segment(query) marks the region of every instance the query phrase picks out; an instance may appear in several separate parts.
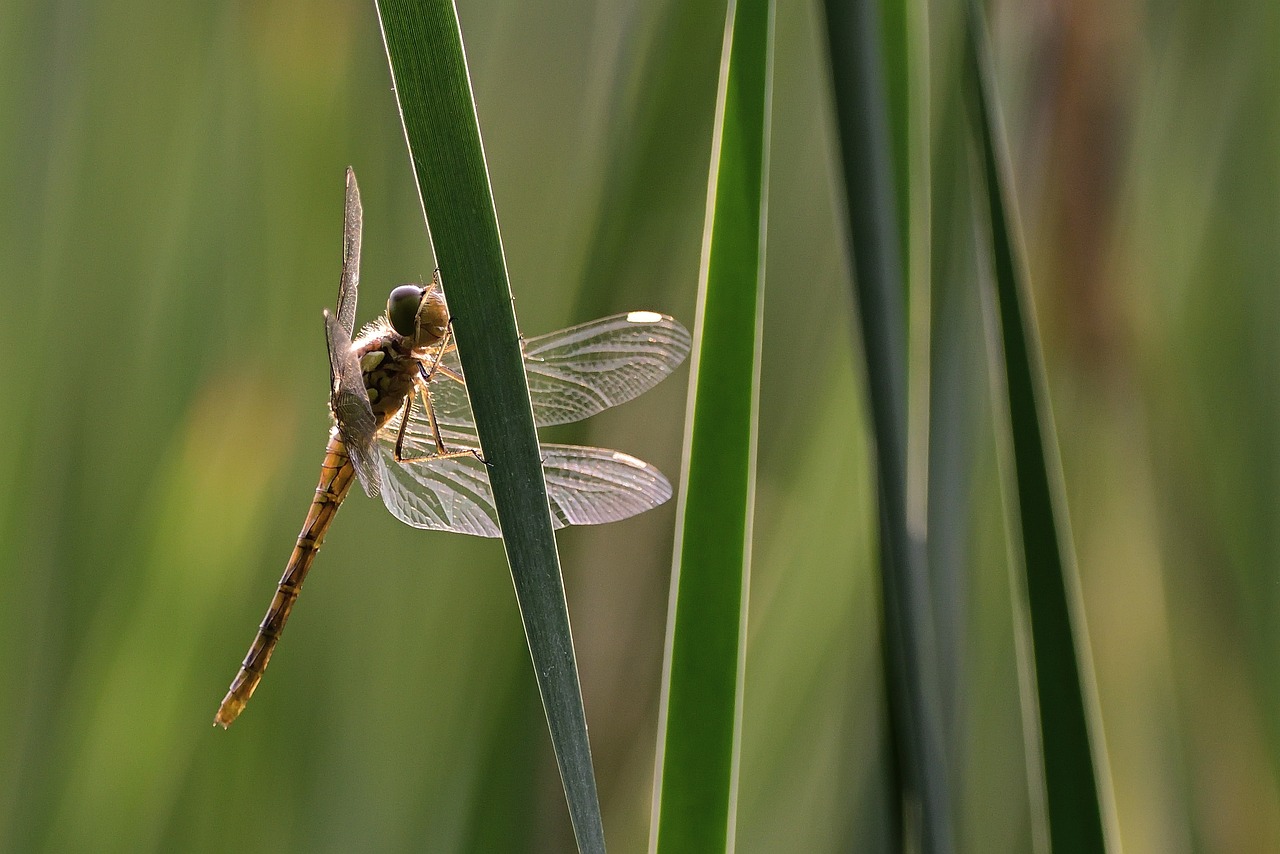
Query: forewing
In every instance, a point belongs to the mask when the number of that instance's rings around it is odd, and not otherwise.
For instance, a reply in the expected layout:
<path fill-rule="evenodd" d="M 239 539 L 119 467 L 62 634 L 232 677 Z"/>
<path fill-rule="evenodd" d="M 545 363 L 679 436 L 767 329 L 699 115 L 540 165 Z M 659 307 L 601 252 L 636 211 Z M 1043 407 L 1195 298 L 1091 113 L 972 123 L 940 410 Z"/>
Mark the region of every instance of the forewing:
<path fill-rule="evenodd" d="M 341 325 L 337 317 L 325 311 L 326 336 L 332 379 L 330 406 L 359 480 L 366 493 L 372 497 L 380 494 L 382 478 L 381 465 L 374 448 L 374 436 L 377 424 L 363 381 L 361 369 L 353 350 L 350 335 Z"/>
<path fill-rule="evenodd" d="M 670 483 L 655 467 L 622 452 L 592 447 L 550 444 L 540 446 L 554 527 L 605 523 L 624 519 L 664 503 L 672 494 Z M 393 452 L 399 424 L 398 417 L 380 432 L 378 442 L 386 472 L 382 499 L 393 515 L 412 526 L 492 537 L 501 536 L 486 464 L 472 455 L 397 464 Z M 412 419 L 403 441 L 404 458 L 433 455 L 438 451 L 429 434 L 416 431 Z M 474 433 L 464 429 L 443 428 L 443 439 L 449 451 L 479 450 Z"/>
<path fill-rule="evenodd" d="M 684 361 L 690 350 L 690 336 L 686 329 L 671 317 L 651 312 L 633 312 L 600 319 L 524 341 L 523 350 L 536 424 L 541 427 L 578 421 L 634 398 L 656 385 Z M 430 385 L 435 413 L 441 425 L 470 427 L 472 420 L 464 386 L 456 380 L 463 375 L 456 351 L 450 351 L 440 360 L 444 370 L 438 371 Z"/>
<path fill-rule="evenodd" d="M 362 233 L 362 208 L 358 186 L 353 169 L 348 167 L 346 174 L 346 188 L 342 271 L 336 313 L 338 323 L 349 338 L 353 335 L 357 301 Z"/>

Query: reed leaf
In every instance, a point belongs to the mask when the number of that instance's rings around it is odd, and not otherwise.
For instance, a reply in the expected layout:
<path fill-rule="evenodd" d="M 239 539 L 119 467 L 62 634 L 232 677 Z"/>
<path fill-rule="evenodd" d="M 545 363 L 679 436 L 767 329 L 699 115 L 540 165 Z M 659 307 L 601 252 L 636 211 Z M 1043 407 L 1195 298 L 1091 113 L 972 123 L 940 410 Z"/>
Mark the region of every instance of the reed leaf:
<path fill-rule="evenodd" d="M 774 8 L 771 0 L 743 0 L 729 3 L 718 92 L 685 441 L 685 464 L 679 492 L 678 527 L 665 657 L 651 849 L 663 853 L 732 851 L 734 841 L 754 490 L 762 310 Z"/>
<path fill-rule="evenodd" d="M 903 828 L 927 853 L 953 850 L 950 798 L 947 779 L 932 598 L 925 561 L 926 543 L 908 528 L 908 288 L 905 226 L 909 187 L 898 159 L 906 156 L 910 106 L 902 104 L 911 88 L 899 77 L 905 73 L 905 19 L 898 19 L 886 38 L 879 0 L 829 0 L 826 6 L 833 83 L 855 289 L 875 444 L 880 515 L 880 561 L 882 585 L 885 674 Z"/>
<path fill-rule="evenodd" d="M 579 850 L 583 852 L 604 852 L 604 836 L 560 566 L 506 267 L 456 10 L 450 0 L 378 0 L 385 45 L 419 192 L 454 320 L 453 327 L 481 446 L 490 465 L 489 474 L 510 568 Z"/>
<path fill-rule="evenodd" d="M 969 2 L 966 47 L 967 94 L 989 224 L 990 256 L 994 276 L 992 336 L 997 413 L 1008 420 L 997 423 L 998 443 L 1007 448 L 1003 477 L 1013 560 L 1025 574 L 1025 608 L 1029 621 L 1031 660 L 1023 662 L 1024 679 L 1034 680 L 1034 690 L 1024 690 L 1025 701 L 1035 706 L 1037 727 L 1031 732 L 1029 751 L 1042 757 L 1042 765 L 1031 772 L 1033 811 L 1042 802 L 1052 851 L 1105 851 L 1115 847 L 1114 817 L 1081 598 L 1045 376 L 1013 204 L 1010 162 L 1004 143 L 983 13 L 977 2 Z"/>

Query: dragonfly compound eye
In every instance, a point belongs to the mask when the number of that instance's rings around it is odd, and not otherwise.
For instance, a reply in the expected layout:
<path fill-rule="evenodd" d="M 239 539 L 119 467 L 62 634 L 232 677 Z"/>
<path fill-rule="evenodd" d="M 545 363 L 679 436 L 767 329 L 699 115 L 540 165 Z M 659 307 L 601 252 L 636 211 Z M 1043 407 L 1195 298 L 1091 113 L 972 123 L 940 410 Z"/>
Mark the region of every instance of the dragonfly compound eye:
<path fill-rule="evenodd" d="M 398 334 L 407 337 L 414 337 L 416 333 L 416 317 L 424 292 L 422 288 L 416 285 L 404 284 L 392 290 L 388 299 L 387 314 L 392 326 Z"/>

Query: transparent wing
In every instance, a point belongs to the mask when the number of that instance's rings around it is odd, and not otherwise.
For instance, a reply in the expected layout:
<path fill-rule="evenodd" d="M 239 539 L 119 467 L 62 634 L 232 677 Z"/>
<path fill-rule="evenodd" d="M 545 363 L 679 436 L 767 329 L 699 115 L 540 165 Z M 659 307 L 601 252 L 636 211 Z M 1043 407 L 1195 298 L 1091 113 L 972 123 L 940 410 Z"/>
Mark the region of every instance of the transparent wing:
<path fill-rule="evenodd" d="M 339 319 L 325 310 L 324 315 L 332 382 L 330 405 L 359 480 L 366 493 L 372 497 L 380 493 L 382 478 L 381 462 L 375 451 L 374 440 L 377 424 L 364 384 L 361 369 L 353 350 L 350 335 L 341 325 Z"/>
<path fill-rule="evenodd" d="M 349 338 L 353 335 L 357 301 L 362 233 L 362 208 L 358 186 L 353 169 L 349 166 L 346 173 L 346 190 L 343 241 L 343 257 L 340 287 L 336 309 L 337 322 Z"/>
<path fill-rule="evenodd" d="M 690 350 L 690 335 L 674 318 L 653 312 L 641 311 L 611 316 L 524 341 L 523 350 L 536 424 L 540 427 L 575 422 L 632 399 L 656 385 L 684 361 Z M 456 351 L 450 350 L 441 359 L 442 370 L 437 372 L 431 383 L 432 402 L 441 426 L 468 427 L 473 423 Z M 418 412 L 416 418 L 425 425 L 425 413 Z"/>
<path fill-rule="evenodd" d="M 394 516 L 412 526 L 490 537 L 501 536 L 486 465 L 471 455 L 409 463 L 396 463 L 393 452 L 399 423 L 399 416 L 379 433 L 378 444 L 385 470 L 383 501 Z M 630 517 L 666 502 L 672 494 L 670 483 L 655 467 L 619 451 L 583 446 L 544 444 L 541 448 L 554 527 L 611 522 Z M 403 444 L 404 457 L 426 456 L 437 452 L 429 433 L 414 432 L 412 419 Z M 464 429 L 445 429 L 442 436 L 449 450 L 479 449 L 474 434 Z"/>
<path fill-rule="evenodd" d="M 619 451 L 586 446 L 546 444 L 541 446 L 544 469 L 555 526 L 599 524 L 625 519 L 665 503 L 672 495 L 671 485 L 657 468 L 637 458 Z"/>
<path fill-rule="evenodd" d="M 487 537 L 501 536 L 492 492 L 485 465 L 472 456 L 435 460 L 423 463 L 402 464 L 394 461 L 394 436 L 390 442 L 378 442 L 377 447 L 386 475 L 381 498 L 390 512 L 400 520 L 413 527 L 455 532 Z M 426 450 L 412 442 L 413 453 L 422 453 Z"/>

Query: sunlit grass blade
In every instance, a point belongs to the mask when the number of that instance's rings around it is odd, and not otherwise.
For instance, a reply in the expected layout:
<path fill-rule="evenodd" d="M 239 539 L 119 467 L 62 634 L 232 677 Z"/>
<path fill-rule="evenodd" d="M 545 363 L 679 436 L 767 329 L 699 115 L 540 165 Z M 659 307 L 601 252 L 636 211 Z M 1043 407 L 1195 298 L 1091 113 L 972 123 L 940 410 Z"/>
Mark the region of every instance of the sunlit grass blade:
<path fill-rule="evenodd" d="M 983 15 L 976 1 L 968 3 L 966 71 L 972 125 L 981 159 L 994 281 L 995 334 L 1001 363 L 994 366 L 997 388 L 1008 398 L 996 401 L 996 410 L 1006 412 L 1012 471 L 1004 473 L 1005 488 L 1017 493 L 1008 500 L 1013 556 L 1024 570 L 1034 664 L 1023 669 L 1034 678 L 1039 745 L 1043 758 L 1043 784 L 1052 851 L 1104 851 L 1117 840 L 1082 605 L 1043 365 L 1021 253 L 1011 191 L 1009 159 L 1004 145 Z"/>
<path fill-rule="evenodd" d="M 895 145 L 894 119 L 904 126 L 911 110 L 890 100 L 906 98 L 909 87 L 901 81 L 891 85 L 889 70 L 905 74 L 905 62 L 886 63 L 882 56 L 899 57 L 903 48 L 885 51 L 878 0 L 829 0 L 826 6 L 833 81 L 858 312 L 864 350 L 870 411 L 875 437 L 880 520 L 885 669 L 892 731 L 905 823 L 924 851 L 949 851 L 953 848 L 949 790 L 947 782 L 934 624 L 923 543 L 908 527 L 908 289 L 904 229 L 907 187 L 894 161 L 910 148 L 904 140 Z"/>
<path fill-rule="evenodd" d="M 735 820 L 752 522 L 761 336 L 770 98 L 772 74 L 773 10 L 772 0 L 743 0 L 729 3 L 717 106 L 685 445 L 685 470 L 681 483 L 660 722 L 651 851 L 699 853 L 732 850 Z"/>
<path fill-rule="evenodd" d="M 604 838 L 565 597 L 511 295 L 456 11 L 450 0 L 379 0 L 378 6 L 387 53 L 419 190 L 454 321 L 453 326 L 479 436 L 486 456 L 505 547 L 579 849 L 584 852 L 604 852 Z"/>

